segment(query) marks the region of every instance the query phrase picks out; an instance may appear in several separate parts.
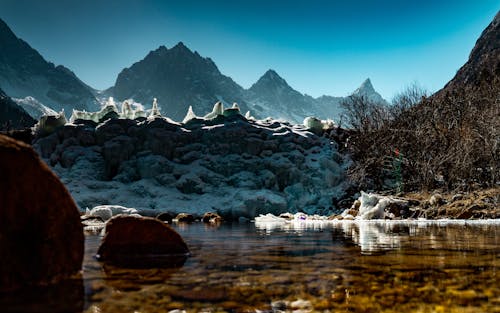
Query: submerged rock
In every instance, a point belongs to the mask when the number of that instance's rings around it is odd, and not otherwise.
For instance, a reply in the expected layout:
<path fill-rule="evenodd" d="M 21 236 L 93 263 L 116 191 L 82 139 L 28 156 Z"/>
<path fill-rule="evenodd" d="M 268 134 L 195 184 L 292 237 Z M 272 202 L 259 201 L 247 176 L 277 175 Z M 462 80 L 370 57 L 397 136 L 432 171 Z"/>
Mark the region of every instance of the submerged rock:
<path fill-rule="evenodd" d="M 179 234 L 173 229 L 164 223 L 154 218 L 120 215 L 110 219 L 106 225 L 106 232 L 101 245 L 98 250 L 97 258 L 102 261 L 107 262 L 121 266 L 142 267 L 152 267 L 156 266 L 175 267 L 183 264 L 189 252 L 187 245 Z"/>
<path fill-rule="evenodd" d="M 65 279 L 80 271 L 83 259 L 84 241 L 82 226 L 78 210 L 69 193 L 53 172 L 39 158 L 30 146 L 0 135 L 0 284 L 0 290 L 14 289 L 26 285 L 36 285 L 45 284 Z"/>

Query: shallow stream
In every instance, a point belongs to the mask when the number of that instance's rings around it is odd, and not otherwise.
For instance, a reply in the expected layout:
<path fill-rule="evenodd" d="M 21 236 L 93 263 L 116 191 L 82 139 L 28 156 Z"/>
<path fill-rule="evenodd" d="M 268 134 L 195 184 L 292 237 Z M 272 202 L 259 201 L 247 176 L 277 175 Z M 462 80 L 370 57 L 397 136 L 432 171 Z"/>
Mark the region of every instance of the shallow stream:
<path fill-rule="evenodd" d="M 500 312 L 500 285 L 497 273 L 500 268 L 500 220 L 493 221 L 425 222 L 421 221 L 405 222 L 317 222 L 224 224 L 217 227 L 202 224 L 174 225 L 175 229 L 182 235 L 190 248 L 192 255 L 179 268 L 125 269 L 102 265 L 94 257 L 101 239 L 100 235 L 86 235 L 86 250 L 80 287 L 49 293 L 44 297 L 51 300 L 52 306 L 45 311 L 112 312 L 168 312 L 176 309 L 191 312 L 277 312 L 284 311 L 307 312 Z M 31 302 L 26 294 L 22 303 L 3 302 L 1 311 L 20 311 L 41 312 L 44 308 Z"/>
<path fill-rule="evenodd" d="M 348 222 L 330 223 L 324 222 L 226 224 L 217 227 L 198 224 L 175 226 L 191 248 L 192 255 L 181 268 L 172 269 L 128 270 L 102 266 L 92 258 L 100 241 L 100 236 L 87 236 L 84 268 L 85 310 L 89 312 L 166 312 L 176 309 L 189 311 L 222 312 L 291 311 L 394 312 L 500 312 L 500 286 L 497 272 L 500 268 L 500 222 L 418 222 Z"/>

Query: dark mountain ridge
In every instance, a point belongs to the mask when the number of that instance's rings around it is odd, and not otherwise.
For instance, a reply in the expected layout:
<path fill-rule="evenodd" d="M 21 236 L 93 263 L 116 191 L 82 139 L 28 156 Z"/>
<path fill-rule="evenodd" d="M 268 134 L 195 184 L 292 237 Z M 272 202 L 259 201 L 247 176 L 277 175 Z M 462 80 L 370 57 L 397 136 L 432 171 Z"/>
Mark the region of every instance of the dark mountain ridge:
<path fill-rule="evenodd" d="M 56 66 L 52 63 L 47 61 L 34 49 L 27 43 L 16 36 L 4 21 L 0 19 L 0 70 L 0 87 L 10 96 L 14 98 L 24 98 L 28 96 L 32 96 L 39 101 L 55 110 L 59 110 L 64 109 L 70 112 L 72 108 L 91 110 L 97 109 L 99 105 L 93 94 L 93 90 L 79 79 L 76 76 L 72 71 L 61 65 Z"/>

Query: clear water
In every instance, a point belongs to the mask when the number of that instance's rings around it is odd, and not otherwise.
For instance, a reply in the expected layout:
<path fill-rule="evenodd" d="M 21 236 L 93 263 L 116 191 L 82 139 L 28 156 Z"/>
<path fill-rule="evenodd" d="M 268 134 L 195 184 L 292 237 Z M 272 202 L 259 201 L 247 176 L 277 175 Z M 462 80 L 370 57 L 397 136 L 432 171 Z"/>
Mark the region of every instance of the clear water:
<path fill-rule="evenodd" d="M 248 312 L 281 310 L 369 312 L 491 312 L 500 311 L 500 285 L 498 281 L 500 224 L 474 223 L 377 223 L 371 222 L 359 223 L 346 222 L 335 224 L 320 223 L 276 224 L 232 224 L 213 227 L 200 224 L 187 225 L 177 228 L 190 247 L 192 255 L 180 269 L 128 270 L 102 266 L 91 258 L 101 238 L 94 236 L 87 236 L 87 255 L 84 268 L 84 281 L 87 293 L 85 306 L 89 312 L 166 312 L 170 310 Z"/>
<path fill-rule="evenodd" d="M 500 312 L 500 285 L 497 273 L 500 268 L 500 221 L 491 222 L 423 223 L 365 222 L 279 224 L 223 224 L 219 227 L 198 224 L 174 226 L 187 242 L 193 255 L 181 267 L 166 269 L 122 269 L 110 266 L 104 266 L 93 258 L 101 239 L 98 235 L 86 235 L 86 252 L 83 269 L 83 299 L 71 300 L 73 304 L 80 301 L 81 306 L 78 310 L 88 312 L 167 312 L 177 309 L 193 312 L 272 312 L 286 311 L 307 312 Z"/>

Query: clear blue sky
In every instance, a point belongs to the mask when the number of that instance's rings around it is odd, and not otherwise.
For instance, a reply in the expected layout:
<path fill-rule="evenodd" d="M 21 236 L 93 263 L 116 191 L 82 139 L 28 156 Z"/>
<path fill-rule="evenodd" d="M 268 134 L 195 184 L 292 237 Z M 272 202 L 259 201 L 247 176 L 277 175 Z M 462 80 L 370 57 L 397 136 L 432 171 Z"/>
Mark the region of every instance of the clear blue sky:
<path fill-rule="evenodd" d="M 51 62 L 64 65 L 73 70 L 84 82 L 97 89 L 103 89 L 113 85 L 117 75 L 121 70 L 142 59 L 150 51 L 161 45 L 171 47 L 180 41 L 203 56 L 212 58 L 223 74 L 230 76 L 243 87 L 248 88 L 269 68 L 276 70 L 293 88 L 316 97 L 324 94 L 344 96 L 356 89 L 366 77 L 371 78 L 374 87 L 387 99 L 415 80 L 432 92 L 440 89 L 467 59 L 476 40 L 500 8 L 500 0 L 398 0 L 262 1 L 124 0 L 30 0 L 0 0 L 0 18 L 4 19 L 17 35 L 25 40 Z"/>

